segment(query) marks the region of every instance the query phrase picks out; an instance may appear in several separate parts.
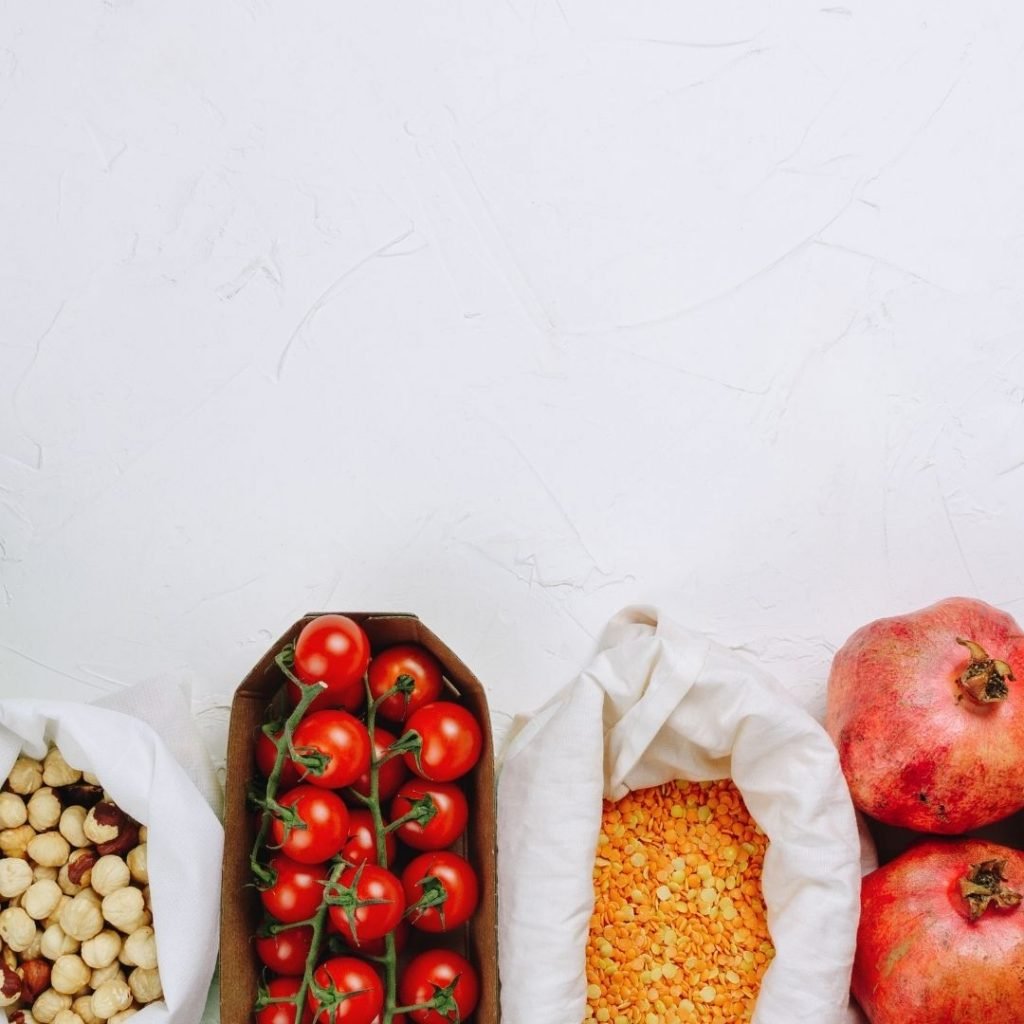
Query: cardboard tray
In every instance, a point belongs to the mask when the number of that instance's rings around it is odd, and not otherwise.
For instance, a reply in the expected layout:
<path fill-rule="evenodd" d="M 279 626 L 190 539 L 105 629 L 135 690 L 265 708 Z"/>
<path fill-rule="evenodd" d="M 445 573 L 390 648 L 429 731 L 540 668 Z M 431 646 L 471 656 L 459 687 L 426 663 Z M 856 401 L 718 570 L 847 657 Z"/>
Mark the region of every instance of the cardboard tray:
<path fill-rule="evenodd" d="M 221 1024 L 246 1024 L 251 1021 L 261 967 L 252 947 L 252 939 L 263 916 L 259 895 L 251 883 L 249 855 L 255 836 L 255 817 L 246 807 L 247 786 L 255 774 L 254 739 L 270 705 L 285 683 L 273 659 L 318 612 L 295 622 L 262 658 L 237 689 L 232 704 L 228 736 L 225 805 L 225 847 L 222 873 L 220 1010 Z M 486 694 L 478 680 L 441 640 L 414 616 L 406 614 L 343 612 L 365 629 L 374 653 L 397 643 L 417 643 L 428 649 L 441 663 L 446 679 L 458 690 L 460 697 L 448 692 L 446 698 L 463 703 L 475 716 L 482 728 L 484 746 L 479 762 L 463 780 L 471 810 L 467 833 L 455 848 L 468 858 L 480 877 L 481 898 L 479 908 L 470 923 L 443 936 L 412 935 L 404 957 L 430 947 L 444 945 L 459 951 L 477 967 L 480 979 L 480 1003 L 470 1019 L 477 1024 L 495 1024 L 499 1021 L 497 960 L 496 831 L 493 747 Z"/>

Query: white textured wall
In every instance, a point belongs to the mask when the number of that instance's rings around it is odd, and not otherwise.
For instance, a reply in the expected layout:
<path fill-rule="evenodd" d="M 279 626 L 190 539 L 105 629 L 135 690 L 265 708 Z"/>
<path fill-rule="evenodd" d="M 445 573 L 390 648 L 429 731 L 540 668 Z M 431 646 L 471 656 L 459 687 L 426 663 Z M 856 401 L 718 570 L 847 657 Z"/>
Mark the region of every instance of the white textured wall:
<path fill-rule="evenodd" d="M 817 709 L 831 651 L 861 622 L 954 593 L 978 594 L 1024 616 L 1020 505 L 1024 496 L 1024 54 L 1024 10 L 1009 2 L 642 4 L 576 0 L 372 4 L 112 0 L 0 5 L 0 692 L 83 698 L 142 678 L 191 679 L 200 698 L 226 696 L 275 635 L 304 611 L 332 608 L 415 610 L 461 654 L 507 711 L 532 707 L 581 668 L 605 619 L 626 602 L 647 601 L 761 659 Z"/>

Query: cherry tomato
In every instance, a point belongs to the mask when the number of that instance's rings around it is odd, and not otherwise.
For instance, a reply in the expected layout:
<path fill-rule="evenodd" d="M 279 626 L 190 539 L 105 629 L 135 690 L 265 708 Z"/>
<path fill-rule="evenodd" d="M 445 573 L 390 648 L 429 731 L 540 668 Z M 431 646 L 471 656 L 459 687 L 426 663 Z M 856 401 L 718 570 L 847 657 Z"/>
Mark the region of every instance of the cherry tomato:
<path fill-rule="evenodd" d="M 341 857 L 354 866 L 364 862 L 378 863 L 376 836 L 372 815 L 368 809 L 350 809 L 349 816 L 348 837 L 341 851 Z M 397 854 L 397 842 L 393 831 L 385 834 L 385 848 L 389 864 Z"/>
<path fill-rule="evenodd" d="M 269 778 L 275 765 L 277 749 L 272 739 L 260 728 L 256 740 L 255 754 L 258 769 L 264 778 Z M 294 767 L 288 758 L 283 761 L 282 770 L 278 785 L 280 790 L 286 789 L 298 783 L 299 779 Z M 277 731 L 274 735 L 274 739 L 279 739 L 282 731 Z"/>
<path fill-rule="evenodd" d="M 315 708 L 344 707 L 353 710 L 359 707 L 365 695 L 362 681 L 370 658 L 370 643 L 365 633 L 357 623 L 345 616 L 330 614 L 320 616 L 308 623 L 301 631 L 295 643 L 293 673 L 305 683 L 323 682 L 327 685 L 325 691 L 316 697 L 311 706 Z M 298 702 L 300 690 L 291 682 L 289 686 L 293 704 Z"/>
<path fill-rule="evenodd" d="M 395 830 L 400 838 L 408 845 L 419 850 L 438 850 L 450 846 L 465 830 L 468 818 L 468 805 L 466 797 L 456 784 L 412 779 L 403 784 L 390 807 L 390 818 L 392 822 L 409 812 L 413 805 L 429 797 L 435 812 L 433 817 L 423 825 L 413 819 L 404 823 Z"/>
<path fill-rule="evenodd" d="M 402 1005 L 408 1006 L 430 1002 L 439 992 L 453 986 L 451 995 L 455 1005 L 446 1012 L 430 1009 L 413 1010 L 409 1015 L 416 1024 L 448 1024 L 466 1019 L 476 1007 L 479 999 L 479 981 L 476 971 L 466 959 L 451 950 L 437 949 L 420 954 L 407 965 L 399 984 L 399 997 Z"/>
<path fill-rule="evenodd" d="M 473 715 L 462 706 L 452 702 L 438 701 L 427 705 L 411 715 L 406 724 L 406 733 L 415 732 L 421 739 L 421 749 L 403 755 L 408 768 L 418 776 L 433 781 L 451 781 L 463 775 L 475 765 L 480 756 L 482 748 L 482 735 L 480 727 Z"/>
<path fill-rule="evenodd" d="M 386 937 L 384 936 L 375 939 L 355 941 L 343 936 L 344 941 L 356 951 L 369 956 L 384 956 L 386 952 Z M 410 928 L 406 921 L 401 920 L 393 932 L 396 952 L 400 953 L 407 945 L 410 933 Z M 335 934 L 341 934 L 328 917 L 328 930 Z"/>
<path fill-rule="evenodd" d="M 257 935 L 255 944 L 258 957 L 264 965 L 277 974 L 288 975 L 302 975 L 312 945 L 312 928 L 307 925 L 283 930 L 269 935 Z"/>
<path fill-rule="evenodd" d="M 443 685 L 441 667 L 436 658 L 423 647 L 410 644 L 394 646 L 383 651 L 371 660 L 368 672 L 368 678 L 371 695 L 376 699 L 381 697 L 402 680 L 402 685 L 410 687 L 407 692 L 396 692 L 383 699 L 378 707 L 378 712 L 386 718 L 395 722 L 404 722 L 415 710 L 439 698 Z"/>
<path fill-rule="evenodd" d="M 260 893 L 262 903 L 269 914 L 280 921 L 288 923 L 304 920 L 313 916 L 320 906 L 328 871 L 325 865 L 306 865 L 299 863 L 284 855 L 280 854 L 271 858 L 268 865 L 277 875 L 274 885 Z"/>
<path fill-rule="evenodd" d="M 256 1011 L 255 1020 L 257 1024 L 296 1024 L 296 1008 L 294 1003 L 272 1003 Z M 266 985 L 268 996 L 273 999 L 295 995 L 301 989 L 302 981 L 301 977 L 281 977 L 273 979 Z M 312 1014 L 308 1007 L 303 1008 L 300 1024 L 312 1024 Z"/>
<path fill-rule="evenodd" d="M 355 957 L 337 957 L 326 960 L 316 971 L 314 977 L 318 985 L 349 997 L 335 1004 L 326 999 L 321 1002 L 311 989 L 307 994 L 308 1005 L 315 1016 L 316 1024 L 371 1024 L 383 1008 L 384 998 L 383 986 L 378 975 L 368 963 Z"/>
<path fill-rule="evenodd" d="M 409 910 L 408 919 L 413 926 L 424 931 L 437 933 L 450 931 L 467 921 L 476 909 L 479 899 L 479 888 L 476 873 L 465 859 L 448 850 L 422 854 L 409 863 L 401 877 Z M 438 905 L 412 909 L 423 897 L 438 898 Z"/>
<path fill-rule="evenodd" d="M 309 767 L 293 761 L 292 765 L 305 783 L 328 789 L 338 789 L 349 785 L 370 769 L 370 738 L 365 726 L 346 710 L 329 709 L 314 712 L 303 719 L 294 731 L 292 745 L 297 754 L 313 756 L 325 762 L 321 768 Z"/>
<path fill-rule="evenodd" d="M 337 881 L 349 891 L 345 895 L 367 904 L 349 909 L 340 905 L 330 904 L 328 913 L 336 931 L 348 941 L 363 942 L 384 936 L 395 928 L 402 919 L 406 902 L 402 882 L 391 872 L 374 864 L 366 863 L 344 870 Z"/>
<path fill-rule="evenodd" d="M 395 794 L 407 776 L 408 772 L 401 757 L 396 756 L 383 763 L 379 770 L 379 797 L 381 801 L 389 799 Z M 387 730 L 377 727 L 374 732 L 374 741 L 375 757 L 380 758 L 396 741 L 397 737 Z M 352 784 L 352 788 L 364 796 L 370 796 L 370 784 L 369 771 Z"/>
<path fill-rule="evenodd" d="M 271 821 L 270 830 L 272 844 L 294 860 L 306 864 L 317 864 L 328 860 L 340 851 L 348 835 L 348 808 L 336 793 L 313 786 L 299 784 L 277 798 L 280 805 L 293 808 L 305 827 L 293 827 L 286 832 L 285 823 L 275 816 Z"/>

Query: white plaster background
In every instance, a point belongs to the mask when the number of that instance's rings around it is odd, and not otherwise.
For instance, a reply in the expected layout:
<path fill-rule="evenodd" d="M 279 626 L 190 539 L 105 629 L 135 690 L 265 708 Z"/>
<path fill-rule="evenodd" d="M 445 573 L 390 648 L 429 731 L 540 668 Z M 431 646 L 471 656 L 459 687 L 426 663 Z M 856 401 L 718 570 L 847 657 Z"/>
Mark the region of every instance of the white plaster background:
<path fill-rule="evenodd" d="M 223 702 L 272 638 L 303 612 L 328 608 L 417 611 L 487 683 L 494 705 L 510 712 L 535 706 L 581 669 L 606 618 L 626 603 L 646 601 L 762 661 L 816 712 L 832 651 L 860 623 L 956 593 L 978 595 L 1024 616 L 1020 507 L 1024 498 L 1024 8 L 1007 0 L 709 4 L 596 0 L 382 3 L 96 0 L 0 6 L 0 693 L 83 699 L 147 678 L 192 682 L 199 710 Z"/>

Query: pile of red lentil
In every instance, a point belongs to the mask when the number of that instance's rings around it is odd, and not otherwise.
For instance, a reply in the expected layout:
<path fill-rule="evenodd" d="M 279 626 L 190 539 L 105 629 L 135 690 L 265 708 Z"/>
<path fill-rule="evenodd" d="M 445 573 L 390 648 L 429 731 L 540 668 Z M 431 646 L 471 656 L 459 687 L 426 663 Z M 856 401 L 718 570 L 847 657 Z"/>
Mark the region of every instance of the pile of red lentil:
<path fill-rule="evenodd" d="M 750 816 L 736 787 L 727 780 L 709 783 L 672 783 L 633 792 L 616 803 L 605 802 L 594 872 L 595 904 L 587 948 L 588 1009 L 584 1024 L 734 1024 L 750 1021 L 761 978 L 774 953 L 768 933 L 760 879 L 767 839 Z"/>

